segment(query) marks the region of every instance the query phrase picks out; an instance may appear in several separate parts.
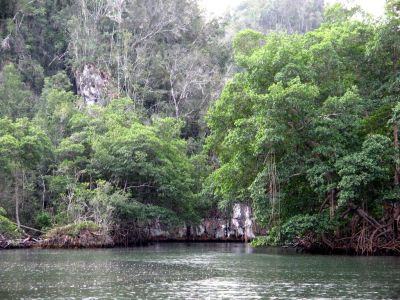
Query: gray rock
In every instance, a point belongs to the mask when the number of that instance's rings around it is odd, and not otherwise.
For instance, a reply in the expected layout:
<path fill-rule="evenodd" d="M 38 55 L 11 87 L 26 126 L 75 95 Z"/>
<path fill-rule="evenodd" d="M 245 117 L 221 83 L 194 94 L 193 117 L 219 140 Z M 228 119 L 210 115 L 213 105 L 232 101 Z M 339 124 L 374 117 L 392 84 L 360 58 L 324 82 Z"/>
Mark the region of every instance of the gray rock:
<path fill-rule="evenodd" d="M 78 91 L 79 95 L 83 97 L 86 105 L 92 105 L 96 104 L 105 105 L 111 100 L 112 96 L 112 84 L 111 77 L 107 73 L 97 69 L 95 65 L 91 64 L 86 64 L 81 71 L 78 71 L 75 73 Z"/>
<path fill-rule="evenodd" d="M 254 225 L 251 208 L 248 205 L 239 203 L 234 205 L 230 218 L 212 217 L 205 219 L 198 226 L 190 226 L 189 228 L 184 224 L 180 226 L 173 228 L 160 224 L 159 220 L 155 220 L 150 226 L 150 239 L 155 240 L 193 240 L 198 241 L 202 240 L 217 241 L 222 241 L 226 240 L 237 241 L 250 240 L 255 238 L 254 229 Z"/>

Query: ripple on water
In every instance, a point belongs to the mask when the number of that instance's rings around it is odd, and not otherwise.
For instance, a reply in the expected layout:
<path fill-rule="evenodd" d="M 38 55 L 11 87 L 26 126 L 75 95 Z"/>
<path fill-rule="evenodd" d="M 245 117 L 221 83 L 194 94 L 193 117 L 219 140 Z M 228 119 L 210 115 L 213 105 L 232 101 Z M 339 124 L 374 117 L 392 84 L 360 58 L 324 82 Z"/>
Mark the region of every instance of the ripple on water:
<path fill-rule="evenodd" d="M 400 293 L 400 263 L 398 258 L 365 258 L 321 256 L 293 255 L 263 252 L 252 253 L 245 245 L 213 244 L 204 245 L 165 244 L 146 248 L 89 250 L 71 251 L 49 250 L 29 250 L 0 252 L 0 299 L 16 298 L 21 299 L 155 299 L 292 299 L 314 298 L 323 299 L 335 298 L 340 299 L 362 299 L 393 298 Z"/>

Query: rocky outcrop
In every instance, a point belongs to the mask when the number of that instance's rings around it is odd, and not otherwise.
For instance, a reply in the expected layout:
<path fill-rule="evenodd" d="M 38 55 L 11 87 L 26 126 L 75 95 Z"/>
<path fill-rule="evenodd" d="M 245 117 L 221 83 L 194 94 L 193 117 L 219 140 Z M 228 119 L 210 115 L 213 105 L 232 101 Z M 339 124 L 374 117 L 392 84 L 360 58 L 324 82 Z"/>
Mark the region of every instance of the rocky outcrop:
<path fill-rule="evenodd" d="M 82 70 L 75 72 L 78 94 L 84 98 L 86 105 L 90 105 L 97 104 L 104 105 L 108 103 L 114 97 L 113 93 L 114 89 L 110 75 L 105 72 L 98 69 L 95 65 L 91 64 L 85 64 Z"/>
<path fill-rule="evenodd" d="M 45 248 L 86 248 L 109 247 L 114 246 L 114 242 L 107 230 L 91 221 L 83 221 L 85 222 L 74 223 L 59 227 L 56 227 L 47 232 L 44 237 L 45 239 L 40 242 L 39 246 Z"/>
<path fill-rule="evenodd" d="M 23 248 L 27 247 L 54 248 L 92 248 L 137 245 L 143 245 L 153 241 L 190 241 L 221 242 L 225 241 L 240 242 L 249 241 L 255 238 L 254 231 L 255 226 L 252 217 L 251 209 L 248 205 L 242 204 L 235 204 L 229 217 L 217 216 L 205 219 L 199 224 L 195 226 L 187 226 L 184 224 L 180 226 L 173 226 L 164 224 L 159 220 L 155 220 L 150 224 L 138 226 L 138 224 L 134 222 L 128 226 L 115 228 L 109 232 L 100 227 L 92 222 L 84 222 L 76 224 L 71 224 L 61 227 L 54 228 L 48 232 L 39 240 L 28 238 L 24 240 L 19 240 L 11 241 L 0 235 L 0 248 Z"/>
<path fill-rule="evenodd" d="M 230 218 L 224 218 L 218 217 L 205 219 L 198 226 L 181 226 L 172 228 L 169 226 L 165 226 L 158 221 L 155 221 L 149 229 L 149 239 L 155 241 L 163 241 L 168 240 L 181 241 L 243 241 L 255 239 L 254 228 L 254 221 L 253 223 L 251 208 L 247 205 L 238 203 L 234 205 Z"/>
<path fill-rule="evenodd" d="M 110 247 L 114 246 L 113 240 L 108 234 L 101 232 L 96 232 L 86 229 L 80 231 L 78 235 L 74 236 L 69 235 L 65 234 L 60 234 L 49 237 L 41 241 L 37 246 L 43 248 L 93 248 Z"/>

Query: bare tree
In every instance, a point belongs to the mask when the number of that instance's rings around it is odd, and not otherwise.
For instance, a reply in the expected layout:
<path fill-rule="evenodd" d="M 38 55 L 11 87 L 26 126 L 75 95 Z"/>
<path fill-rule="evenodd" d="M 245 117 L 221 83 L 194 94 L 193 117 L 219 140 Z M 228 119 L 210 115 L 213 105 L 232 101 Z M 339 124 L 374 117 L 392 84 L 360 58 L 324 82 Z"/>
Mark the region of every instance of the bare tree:
<path fill-rule="evenodd" d="M 184 0 L 165 1 L 161 0 L 136 0 L 132 1 L 120 0 L 78 0 L 75 9 L 77 16 L 70 23 L 71 40 L 70 49 L 73 66 L 82 95 L 84 87 L 80 87 L 79 84 L 90 86 L 85 89 L 101 89 L 110 84 L 115 86 L 114 92 L 107 95 L 103 92 L 94 92 L 95 95 L 102 95 L 110 100 L 112 97 L 127 96 L 132 98 L 151 113 L 160 113 L 182 118 L 203 110 L 214 96 L 213 92 L 220 89 L 223 70 L 218 61 L 219 57 L 214 53 L 220 53 L 222 48 L 212 54 L 210 49 L 218 46 L 216 34 L 218 29 L 207 23 L 202 17 L 196 1 Z M 80 80 L 83 70 L 88 69 L 87 64 L 91 64 L 91 77 L 98 77 L 98 80 Z M 102 81 L 107 77 L 112 83 Z"/>

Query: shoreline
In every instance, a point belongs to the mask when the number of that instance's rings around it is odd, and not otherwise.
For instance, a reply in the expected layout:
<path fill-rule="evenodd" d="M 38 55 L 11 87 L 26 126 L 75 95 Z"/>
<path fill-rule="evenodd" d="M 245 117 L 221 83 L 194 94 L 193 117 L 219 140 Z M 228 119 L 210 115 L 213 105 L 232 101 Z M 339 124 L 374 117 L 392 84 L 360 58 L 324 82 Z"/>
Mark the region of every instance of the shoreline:
<path fill-rule="evenodd" d="M 189 239 L 185 240 L 179 239 L 170 239 L 166 240 L 159 240 L 147 241 L 142 243 L 129 245 L 120 245 L 116 244 L 112 245 L 67 246 L 59 247 L 61 246 L 55 246 L 41 245 L 41 241 L 21 245 L 17 243 L 20 241 L 9 241 L 10 245 L 6 248 L 0 247 L 0 251 L 32 249 L 39 250 L 87 250 L 110 249 L 138 248 L 151 246 L 157 244 L 237 244 L 248 244 L 255 252 L 259 251 L 272 250 L 280 252 L 288 252 L 287 254 L 309 255 L 314 256 L 320 255 L 327 256 L 337 256 L 360 257 L 367 257 L 365 256 L 374 257 L 399 257 L 400 253 L 396 252 L 380 252 L 372 254 L 359 254 L 353 249 L 325 249 L 319 248 L 309 249 L 305 249 L 293 246 L 264 246 L 254 247 L 244 241 L 238 240 L 197 240 Z"/>

